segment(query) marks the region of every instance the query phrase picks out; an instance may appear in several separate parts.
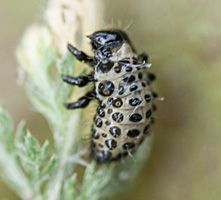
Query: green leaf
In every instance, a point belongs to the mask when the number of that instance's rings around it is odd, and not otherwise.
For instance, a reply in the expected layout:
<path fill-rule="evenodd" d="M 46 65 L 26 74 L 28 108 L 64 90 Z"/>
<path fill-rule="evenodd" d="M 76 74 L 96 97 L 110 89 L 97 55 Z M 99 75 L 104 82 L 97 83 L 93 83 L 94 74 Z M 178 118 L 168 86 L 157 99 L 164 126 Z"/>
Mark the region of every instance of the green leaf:
<path fill-rule="evenodd" d="M 95 163 L 92 162 L 92 163 L 87 166 L 84 176 L 83 183 L 81 190 L 81 199 L 84 200 L 90 199 L 91 200 L 96 200 L 100 199 L 101 194 L 103 189 L 109 185 L 107 184 L 111 181 L 112 175 L 112 167 L 110 166 L 104 166 L 95 171 Z"/>
<path fill-rule="evenodd" d="M 56 161 L 55 155 L 52 155 L 47 163 L 43 169 L 41 173 L 41 176 L 44 180 L 44 177 L 50 176 L 51 175 L 53 171 L 52 170 L 55 165 Z"/>
<path fill-rule="evenodd" d="M 76 200 L 77 193 L 76 192 L 76 179 L 77 175 L 75 174 L 73 174 L 70 178 L 65 181 L 63 193 L 63 199 L 68 200 Z"/>
<path fill-rule="evenodd" d="M 67 52 L 68 53 L 64 54 L 60 60 L 58 60 L 58 62 L 56 66 L 57 72 L 58 70 L 59 77 L 58 84 L 56 90 L 56 99 L 61 102 L 64 102 L 64 98 L 66 98 L 66 97 L 70 91 L 70 90 L 74 87 L 66 83 L 62 80 L 62 75 L 65 75 L 72 76 L 74 72 L 75 66 L 76 63 L 75 58 L 71 53 Z"/>
<path fill-rule="evenodd" d="M 16 143 L 17 153 L 18 156 L 24 169 L 28 175 L 31 183 L 34 189 L 37 186 L 33 186 L 37 184 L 39 186 L 37 187 L 40 191 L 41 178 L 42 180 L 41 173 L 41 168 L 47 156 L 48 152 L 48 147 L 49 145 L 47 141 L 41 146 L 43 147 L 41 147 L 36 139 L 31 135 L 29 131 L 25 131 L 28 133 L 25 135 L 23 135 L 23 140 L 20 136 L 20 143 L 18 142 Z"/>
<path fill-rule="evenodd" d="M 12 123 L 9 116 L 6 112 L 3 105 L 1 103 L 0 106 L 0 139 L 0 145 L 3 145 L 6 151 L 10 152 L 12 151 L 14 147 L 13 142 L 13 136 Z"/>
<path fill-rule="evenodd" d="M 31 196 L 32 192 L 29 182 L 17 160 L 16 154 L 16 151 L 13 138 L 12 125 L 11 121 L 3 106 L 3 105 L 0 104 L 0 139 L 1 137 L 0 144 L 0 169 L 1 175 L 5 181 L 20 197 L 24 199 L 28 199 Z M 22 132 L 21 130 L 22 125 L 20 125 L 20 131 L 17 132 Z"/>
<path fill-rule="evenodd" d="M 147 152 L 150 150 L 151 138 L 147 138 L 137 151 L 130 157 L 125 158 L 124 162 L 119 162 L 114 165 L 110 164 L 111 165 L 105 165 L 95 170 L 95 163 L 92 163 L 87 166 L 84 176 L 83 183 L 81 190 L 81 199 L 86 200 L 88 199 L 93 200 L 106 199 L 107 197 L 111 198 L 118 193 L 121 193 L 127 189 L 131 186 L 134 179 L 147 158 Z"/>
<path fill-rule="evenodd" d="M 26 134 L 27 130 L 26 129 L 26 125 L 25 121 L 21 121 L 18 126 L 17 129 L 15 136 L 15 143 L 18 143 L 23 142 L 24 136 Z"/>
<path fill-rule="evenodd" d="M 151 137 L 147 137 L 146 139 L 133 155 L 129 156 L 125 159 L 123 163 L 118 163 L 113 172 L 111 180 L 103 189 L 101 193 L 100 192 L 100 197 L 101 199 L 109 197 L 110 198 L 119 193 L 122 193 L 129 189 L 129 187 L 132 187 L 134 178 L 136 177 L 140 170 L 143 166 L 145 162 L 148 158 L 151 147 L 152 142 L 152 138 Z"/>

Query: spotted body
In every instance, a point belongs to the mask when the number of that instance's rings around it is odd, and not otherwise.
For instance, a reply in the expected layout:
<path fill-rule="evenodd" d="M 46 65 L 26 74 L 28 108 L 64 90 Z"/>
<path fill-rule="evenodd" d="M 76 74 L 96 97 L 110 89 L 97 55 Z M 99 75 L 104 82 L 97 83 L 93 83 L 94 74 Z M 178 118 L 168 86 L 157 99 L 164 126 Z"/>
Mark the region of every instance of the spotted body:
<path fill-rule="evenodd" d="M 94 98 L 98 99 L 99 103 L 92 128 L 91 149 L 91 155 L 98 163 L 102 163 L 120 159 L 120 158 L 133 152 L 143 140 L 146 137 L 150 134 L 149 130 L 152 119 L 152 113 L 155 109 L 153 103 L 153 99 L 158 95 L 150 90 L 150 83 L 156 78 L 153 74 L 146 72 L 146 68 L 150 67 L 150 64 L 147 64 L 147 54 L 142 54 L 137 56 L 133 47 L 127 35 L 123 31 L 117 30 L 112 31 L 99 31 L 89 36 L 95 55 L 93 58 L 91 58 L 70 45 L 68 47 L 71 52 L 80 60 L 89 63 L 94 69 L 92 74 L 86 77 L 79 77 L 75 78 L 66 76 L 63 77 L 64 81 L 76 85 L 83 86 L 90 81 L 94 81 L 94 88 L 83 97 L 76 102 L 65 105 L 69 109 L 86 107 L 90 100 Z"/>

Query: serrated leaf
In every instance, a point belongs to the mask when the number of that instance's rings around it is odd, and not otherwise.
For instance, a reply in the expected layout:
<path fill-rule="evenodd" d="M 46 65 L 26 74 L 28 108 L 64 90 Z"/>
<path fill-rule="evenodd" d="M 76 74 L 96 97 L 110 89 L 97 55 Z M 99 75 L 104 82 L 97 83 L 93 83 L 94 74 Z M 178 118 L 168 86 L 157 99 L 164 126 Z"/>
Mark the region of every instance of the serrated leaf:
<path fill-rule="evenodd" d="M 35 179 L 39 179 L 36 177 L 39 177 L 40 169 L 42 166 L 47 156 L 48 152 L 48 147 L 49 145 L 47 141 L 40 147 L 39 143 L 38 142 L 28 131 L 26 135 L 24 135 L 23 143 L 21 139 L 19 144 L 18 141 L 16 146 L 17 148 L 17 152 L 23 166 L 27 173 Z"/>
<path fill-rule="evenodd" d="M 19 61 L 20 65 L 25 71 L 26 75 L 30 76 L 31 77 L 33 81 L 37 81 L 41 80 L 40 84 L 44 82 L 45 76 L 41 77 L 42 73 L 48 73 L 50 65 L 51 65 L 55 57 L 53 48 L 52 47 L 52 43 L 51 36 L 49 31 L 46 27 L 42 26 L 34 25 L 27 29 L 23 38 L 16 52 L 18 61 Z"/>
<path fill-rule="evenodd" d="M 48 72 L 49 72 L 49 68 L 50 68 L 53 62 L 55 57 L 55 53 L 53 48 L 52 47 L 52 43 L 49 31 L 46 29 L 44 29 L 42 28 L 39 33 L 38 38 L 38 43 L 36 44 L 36 48 L 38 51 L 39 59 L 38 57 L 39 64 L 40 64 L 45 67 L 45 71 Z"/>
<path fill-rule="evenodd" d="M 37 140 L 31 135 L 29 131 L 27 131 L 27 135 L 24 136 L 24 144 L 26 148 L 27 149 L 29 154 L 32 156 L 34 156 L 40 148 L 40 146 Z"/>
<path fill-rule="evenodd" d="M 29 184 L 29 182 L 17 160 L 15 153 L 15 148 L 13 138 L 12 126 L 11 121 L 3 106 L 3 105 L 0 104 L 0 138 L 1 136 L 0 145 L 0 165 L 1 171 L 0 169 L 1 175 L 5 181 L 18 195 L 24 199 L 27 199 L 31 194 L 31 188 Z"/>
<path fill-rule="evenodd" d="M 76 179 L 77 175 L 75 174 L 73 174 L 70 178 L 65 181 L 63 192 L 63 199 L 68 200 L 76 200 L 77 193 L 76 192 Z"/>
<path fill-rule="evenodd" d="M 56 91 L 56 97 L 58 100 L 59 101 L 63 102 L 66 97 L 72 88 L 71 86 L 66 83 L 62 80 L 62 75 L 67 75 L 72 76 L 74 72 L 76 61 L 74 56 L 68 52 L 58 61 L 58 63 L 56 66 L 59 76 L 58 85 Z"/>
<path fill-rule="evenodd" d="M 100 199 L 101 194 L 103 189 L 108 186 L 108 185 L 111 180 L 112 176 L 112 169 L 110 166 L 106 166 L 99 168 L 96 172 L 95 169 L 95 163 L 92 163 L 88 166 L 87 167 L 84 176 L 83 183 L 81 191 L 81 199 L 84 200 L 90 199 L 91 200 L 96 200 Z"/>
<path fill-rule="evenodd" d="M 58 74 L 63 75 L 72 75 L 73 71 L 74 71 L 74 67 L 76 63 L 76 60 L 74 56 L 69 52 L 68 52 L 62 56 L 62 57 L 58 62 L 56 66 L 58 73 Z"/>
<path fill-rule="evenodd" d="M 42 177 L 50 175 L 50 171 L 52 171 L 52 169 L 54 166 L 56 162 L 56 158 L 55 155 L 52 155 L 46 165 L 43 169 L 41 173 L 41 175 Z"/>
<path fill-rule="evenodd" d="M 43 163 L 45 160 L 48 154 L 49 144 L 50 143 L 46 140 L 40 149 L 38 156 L 38 160 L 40 168 L 42 166 L 43 164 Z"/>
<path fill-rule="evenodd" d="M 27 131 L 25 121 L 21 121 L 18 125 L 17 130 L 15 136 L 15 143 L 18 143 L 23 142 L 24 136 L 25 135 Z"/>

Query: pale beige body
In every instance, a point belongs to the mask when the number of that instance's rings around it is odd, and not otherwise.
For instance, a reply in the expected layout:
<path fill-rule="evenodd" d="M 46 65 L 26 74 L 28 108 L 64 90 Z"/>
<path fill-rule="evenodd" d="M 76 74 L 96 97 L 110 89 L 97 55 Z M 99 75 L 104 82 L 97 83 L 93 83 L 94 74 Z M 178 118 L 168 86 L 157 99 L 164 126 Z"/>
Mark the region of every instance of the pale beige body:
<path fill-rule="evenodd" d="M 94 121 L 96 121 L 99 117 L 102 121 L 102 126 L 98 127 L 95 122 L 92 129 L 96 132 L 96 137 L 92 139 L 92 153 L 94 157 L 99 156 L 104 152 L 111 152 L 110 160 L 118 159 L 122 155 L 134 151 L 144 138 L 145 135 L 149 135 L 149 130 L 146 130 L 146 134 L 144 134 L 144 129 L 148 127 L 151 121 L 151 116 L 147 118 L 146 115 L 147 111 L 152 111 L 152 98 L 148 99 L 148 103 L 145 99 L 145 95 L 149 95 L 151 98 L 151 89 L 149 85 L 150 81 L 147 76 L 145 72 L 146 68 L 151 66 L 150 64 L 142 63 L 137 64 L 133 64 L 133 60 L 138 58 L 133 52 L 130 47 L 126 42 L 119 50 L 111 54 L 113 55 L 110 59 L 114 64 L 110 71 L 104 74 L 97 72 L 95 66 L 94 79 L 99 81 L 95 81 L 95 90 L 98 98 L 102 103 L 106 107 L 102 108 L 105 114 L 104 118 L 96 114 Z M 110 81 L 114 84 L 114 89 L 113 93 L 109 97 L 99 94 L 99 87 L 101 83 L 106 81 Z M 133 68 L 131 72 L 126 71 L 127 66 L 122 67 L 120 73 L 116 73 L 115 68 L 119 66 L 118 62 L 125 58 L 130 61 L 129 66 Z M 117 108 L 107 102 L 111 100 L 112 97 L 112 101 L 117 98 L 120 98 L 122 101 L 122 107 Z M 120 128 L 121 132 L 120 136 L 113 136 L 110 132 L 110 127 L 116 127 Z M 113 120 L 113 113 L 122 113 L 123 117 L 123 120 L 119 122 Z M 135 137 L 129 137 L 127 132 L 134 129 L 139 130 L 140 134 Z M 116 141 L 117 146 L 113 148 L 109 148 L 105 142 L 109 139 Z M 130 118 L 134 114 L 139 114 L 143 118 L 136 122 L 131 121 Z M 130 105 L 130 100 L 136 98 L 142 102 L 139 105 L 135 106 Z M 125 82 L 124 78 L 134 76 L 135 80 L 131 82 Z M 124 93 L 120 95 L 119 92 L 119 87 L 121 86 L 125 88 Z M 137 85 L 137 89 L 133 91 L 130 91 L 130 87 L 133 85 Z M 133 144 L 128 148 L 124 147 L 126 143 Z M 107 136 L 105 138 L 101 135 L 106 132 Z M 111 124 L 106 124 L 107 121 L 111 122 Z M 110 114 L 109 112 L 111 108 L 113 110 Z M 143 75 L 142 79 L 140 79 L 141 74 Z"/>

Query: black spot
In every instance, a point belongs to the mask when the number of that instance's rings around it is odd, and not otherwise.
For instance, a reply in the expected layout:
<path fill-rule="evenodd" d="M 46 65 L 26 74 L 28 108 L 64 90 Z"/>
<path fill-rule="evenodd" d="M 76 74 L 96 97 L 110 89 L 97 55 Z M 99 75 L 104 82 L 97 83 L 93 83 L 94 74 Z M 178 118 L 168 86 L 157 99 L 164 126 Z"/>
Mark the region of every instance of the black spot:
<path fill-rule="evenodd" d="M 127 134 L 129 137 L 137 137 L 140 133 L 141 132 L 137 129 L 131 129 L 133 130 L 129 130 Z"/>
<path fill-rule="evenodd" d="M 131 149 L 135 147 L 135 144 L 133 143 L 125 143 L 123 146 L 123 148 L 127 150 L 127 149 Z"/>
<path fill-rule="evenodd" d="M 144 129 L 143 133 L 146 134 L 150 133 L 148 132 L 149 130 L 149 123 Z"/>
<path fill-rule="evenodd" d="M 129 103 L 131 106 L 136 106 L 141 104 L 141 100 L 137 98 L 133 98 L 135 99 L 131 99 L 130 98 Z"/>
<path fill-rule="evenodd" d="M 132 115 L 129 117 L 129 120 L 132 122 L 138 122 L 142 120 L 142 116 L 140 114 L 136 113 Z"/>
<path fill-rule="evenodd" d="M 117 137 L 121 135 L 121 129 L 115 126 L 113 128 L 112 126 L 109 130 L 109 131 L 113 137 Z"/>
<path fill-rule="evenodd" d="M 97 108 L 97 112 L 100 117 L 104 117 L 105 116 L 105 112 L 100 106 Z"/>
<path fill-rule="evenodd" d="M 138 71 L 142 68 L 139 67 L 136 67 Z"/>
<path fill-rule="evenodd" d="M 95 125 L 98 127 L 102 127 L 102 123 L 103 125 L 101 118 L 97 118 L 96 122 L 95 120 Z"/>
<path fill-rule="evenodd" d="M 157 98 L 158 96 L 158 94 L 156 92 L 152 91 L 151 92 L 151 93 L 153 97 L 153 98 Z"/>
<path fill-rule="evenodd" d="M 123 121 L 124 117 L 122 113 L 116 112 L 118 113 L 114 113 L 112 116 L 112 119 L 117 122 L 119 123 Z"/>
<path fill-rule="evenodd" d="M 105 123 L 108 127 L 111 123 L 108 119 Z"/>
<path fill-rule="evenodd" d="M 110 61 L 108 61 L 108 62 L 104 64 L 105 63 L 100 62 L 97 67 L 97 72 L 100 73 L 107 73 L 111 70 L 114 65 L 114 63 Z"/>
<path fill-rule="evenodd" d="M 107 134 L 106 133 L 102 133 L 102 137 L 106 138 L 107 136 Z"/>
<path fill-rule="evenodd" d="M 127 66 L 131 63 L 129 62 L 131 61 L 124 59 L 121 60 L 117 63 L 121 66 Z"/>
<path fill-rule="evenodd" d="M 151 96 L 148 94 L 147 93 L 144 97 L 147 103 L 149 103 L 151 100 Z"/>
<path fill-rule="evenodd" d="M 103 108 L 107 107 L 106 106 L 104 102 L 105 101 L 101 101 L 100 103 L 100 107 Z"/>
<path fill-rule="evenodd" d="M 130 92 L 134 91 L 138 89 L 138 86 L 136 85 L 131 85 L 130 88 Z"/>
<path fill-rule="evenodd" d="M 105 151 L 107 150 L 101 151 L 98 150 L 96 151 L 93 150 L 91 154 L 92 154 L 92 156 L 97 163 L 103 163 L 109 161 L 110 157 L 111 159 L 112 153 L 109 151 Z"/>
<path fill-rule="evenodd" d="M 104 147 L 103 144 L 99 144 L 99 147 L 103 148 Z"/>
<path fill-rule="evenodd" d="M 113 111 L 113 109 L 108 109 L 107 113 L 108 111 L 108 114 L 111 114 Z"/>
<path fill-rule="evenodd" d="M 138 78 L 141 79 L 143 78 L 143 75 L 140 71 L 138 74 Z"/>
<path fill-rule="evenodd" d="M 112 105 L 117 108 L 120 108 L 123 104 L 122 100 L 120 98 L 116 98 L 113 102 Z"/>
<path fill-rule="evenodd" d="M 115 149 L 117 146 L 117 142 L 116 141 L 112 139 L 109 139 L 105 141 L 106 146 L 111 150 Z"/>
<path fill-rule="evenodd" d="M 126 68 L 126 72 L 130 72 L 134 69 L 133 68 L 129 66 L 127 67 Z"/>
<path fill-rule="evenodd" d="M 103 96 L 109 96 L 113 93 L 115 88 L 113 83 L 110 81 L 104 81 L 100 83 L 98 87 L 98 93 L 102 95 Z"/>
<path fill-rule="evenodd" d="M 94 131 L 92 135 L 93 138 L 95 139 L 99 139 L 99 133 L 96 131 Z"/>
<path fill-rule="evenodd" d="M 135 76 L 133 75 L 129 75 L 131 76 L 127 76 L 122 80 L 127 83 L 131 83 L 131 82 L 135 81 Z"/>
<path fill-rule="evenodd" d="M 114 69 L 114 70 L 116 73 L 120 73 L 121 71 L 121 66 L 116 66 Z"/>
<path fill-rule="evenodd" d="M 112 104 L 113 100 L 113 98 L 108 98 L 107 102 L 110 106 Z"/>
<path fill-rule="evenodd" d="M 150 118 L 152 114 L 152 110 L 150 108 L 146 113 L 146 118 Z"/>
<path fill-rule="evenodd" d="M 146 84 L 143 82 L 141 83 L 143 87 L 146 87 Z"/>
<path fill-rule="evenodd" d="M 121 95 L 124 93 L 124 87 L 122 86 L 121 85 L 118 89 L 118 94 Z"/>

